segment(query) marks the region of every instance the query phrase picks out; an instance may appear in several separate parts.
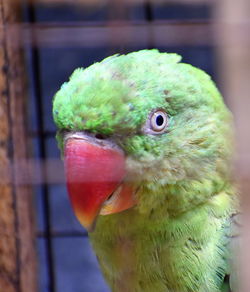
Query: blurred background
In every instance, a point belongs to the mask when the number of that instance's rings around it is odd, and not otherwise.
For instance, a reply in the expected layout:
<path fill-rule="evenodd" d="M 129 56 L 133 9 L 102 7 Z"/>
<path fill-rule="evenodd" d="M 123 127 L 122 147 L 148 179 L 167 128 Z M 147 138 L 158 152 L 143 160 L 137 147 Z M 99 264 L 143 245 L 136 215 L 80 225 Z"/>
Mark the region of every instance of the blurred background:
<path fill-rule="evenodd" d="M 64 182 L 63 166 L 55 138 L 56 129 L 52 119 L 52 102 L 53 96 L 63 83 L 67 81 L 74 68 L 85 67 L 115 53 L 124 54 L 135 50 L 156 48 L 163 52 L 174 52 L 182 55 L 183 61 L 198 67 L 210 74 L 222 92 L 228 105 L 235 113 L 238 145 L 240 154 L 236 161 L 236 169 L 243 186 L 243 192 L 247 193 L 249 177 L 249 156 L 246 141 L 250 141 L 248 130 L 249 121 L 247 108 L 249 104 L 249 47 L 250 43 L 249 22 L 250 9 L 248 1 L 240 0 L 235 4 L 229 0 L 214 1 L 210 0 L 109 0 L 18 0 L 1 1 L 3 34 L 3 41 L 6 42 L 5 56 L 8 52 L 8 46 L 18 46 L 18 53 L 24 57 L 21 61 L 23 72 L 17 71 L 20 83 L 24 84 L 26 94 L 18 99 L 24 98 L 21 111 L 25 116 L 22 122 L 25 134 L 26 154 L 20 157 L 25 159 L 25 176 L 19 158 L 15 160 L 15 148 L 19 147 L 12 129 L 13 154 L 9 153 L 5 155 L 10 158 L 10 164 L 14 164 L 14 175 L 17 179 L 17 185 L 24 184 L 28 187 L 30 194 L 24 201 L 33 201 L 27 208 L 32 222 L 26 239 L 18 238 L 16 259 L 22 258 L 22 252 L 18 248 L 18 244 L 35 238 L 34 256 L 28 262 L 36 262 L 29 272 L 35 274 L 31 281 L 38 277 L 38 288 L 23 289 L 26 277 L 22 277 L 22 265 L 18 264 L 16 270 L 21 276 L 14 279 L 16 290 L 0 290 L 4 292 L 12 291 L 67 292 L 109 292 L 98 266 L 97 261 L 89 243 L 87 233 L 77 221 L 70 207 Z M 13 233 L 21 233 L 22 212 L 18 215 L 18 204 L 13 198 L 15 222 L 19 227 Z M 10 115 L 15 122 L 16 115 L 12 111 L 12 103 L 8 104 L 8 94 L 12 95 L 10 83 L 10 91 L 4 93 L 7 97 L 6 102 L 10 111 Z M 8 67 L 4 69 L 8 79 Z M 4 61 L 12 62 L 10 57 Z M 26 257 L 30 251 L 26 248 Z"/>

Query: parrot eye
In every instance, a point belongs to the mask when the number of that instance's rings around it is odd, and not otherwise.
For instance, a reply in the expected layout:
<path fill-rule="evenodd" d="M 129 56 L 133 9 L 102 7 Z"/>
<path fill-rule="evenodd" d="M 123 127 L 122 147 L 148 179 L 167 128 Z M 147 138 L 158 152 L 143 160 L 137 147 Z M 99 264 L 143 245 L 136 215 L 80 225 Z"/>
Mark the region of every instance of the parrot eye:
<path fill-rule="evenodd" d="M 153 131 L 160 133 L 165 129 L 168 123 L 168 119 L 167 115 L 164 111 L 160 110 L 157 110 L 151 114 L 150 121 L 150 126 Z"/>
<path fill-rule="evenodd" d="M 142 130 L 146 133 L 155 135 L 164 133 L 168 125 L 168 117 L 167 113 L 164 110 L 158 109 L 150 113 L 149 117 L 144 126 Z"/>

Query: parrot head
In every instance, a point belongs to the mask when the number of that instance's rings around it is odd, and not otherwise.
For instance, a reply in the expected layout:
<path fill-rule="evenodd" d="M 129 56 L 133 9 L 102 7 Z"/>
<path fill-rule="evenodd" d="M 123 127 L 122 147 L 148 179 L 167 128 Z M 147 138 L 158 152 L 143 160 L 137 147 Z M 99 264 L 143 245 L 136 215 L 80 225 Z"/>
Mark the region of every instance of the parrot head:
<path fill-rule="evenodd" d="M 108 215 L 133 208 L 142 213 L 149 213 L 161 206 L 160 210 L 164 210 L 165 214 L 177 214 L 207 200 L 216 192 L 223 188 L 229 174 L 227 161 L 230 157 L 231 146 L 228 142 L 231 130 L 231 116 L 214 84 L 206 73 L 199 69 L 181 62 L 181 58 L 178 54 L 161 53 L 156 50 L 143 50 L 125 55 L 114 55 L 85 69 L 77 69 L 56 94 L 53 103 L 53 117 L 58 128 L 57 139 L 64 158 L 67 186 L 72 205 L 79 220 L 88 230 L 92 230 L 98 216 Z"/>

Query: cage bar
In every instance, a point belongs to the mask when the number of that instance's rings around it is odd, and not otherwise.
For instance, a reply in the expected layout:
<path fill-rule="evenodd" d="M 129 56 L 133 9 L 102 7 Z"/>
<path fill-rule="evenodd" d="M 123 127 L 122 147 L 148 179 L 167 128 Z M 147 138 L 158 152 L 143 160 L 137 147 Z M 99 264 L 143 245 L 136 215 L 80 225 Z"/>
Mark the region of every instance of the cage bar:
<path fill-rule="evenodd" d="M 249 251 L 250 237 L 250 230 L 249 226 L 250 218 L 250 156 L 249 152 L 250 138 L 250 133 L 249 129 L 250 121 L 250 98 L 249 94 L 250 90 L 250 84 L 249 80 L 250 74 L 250 36 L 249 32 L 250 4 L 248 0 L 240 0 L 236 2 L 225 0 L 221 0 L 216 3 L 215 8 L 215 14 L 217 27 L 216 36 L 218 44 L 217 56 L 218 64 L 218 70 L 220 73 L 220 77 L 224 92 L 228 99 L 229 105 L 233 112 L 235 120 L 235 137 L 237 153 L 235 160 L 235 177 L 238 183 L 241 196 L 243 215 L 243 229 L 241 235 L 243 239 L 241 242 L 237 264 L 237 256 L 235 259 L 235 268 L 234 272 L 239 275 L 239 291 L 246 292 L 250 291 L 250 255 Z"/>
<path fill-rule="evenodd" d="M 26 127 L 26 100 L 24 63 L 22 51 L 20 48 L 21 36 L 17 29 L 14 33 L 9 30 L 12 24 L 19 22 L 21 18 L 21 5 L 20 1 L 10 1 L 0 0 L 0 64 L 1 68 L 0 75 L 0 142 L 0 160 L 1 168 L 5 170 L 5 179 L 0 181 L 0 290 L 6 292 L 32 292 L 36 291 L 36 267 L 34 243 L 34 238 L 33 213 L 31 191 L 28 185 L 18 185 L 16 182 L 17 173 L 15 168 L 15 164 L 22 160 L 24 163 L 28 155 L 28 151 Z"/>

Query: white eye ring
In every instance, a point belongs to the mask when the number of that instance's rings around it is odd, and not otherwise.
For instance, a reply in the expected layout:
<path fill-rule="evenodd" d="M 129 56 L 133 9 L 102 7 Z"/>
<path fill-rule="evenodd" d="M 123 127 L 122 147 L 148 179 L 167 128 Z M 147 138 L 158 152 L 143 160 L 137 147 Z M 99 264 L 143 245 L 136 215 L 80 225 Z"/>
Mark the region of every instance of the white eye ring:
<path fill-rule="evenodd" d="M 153 112 L 150 117 L 150 127 L 154 132 L 161 133 L 164 131 L 168 124 L 168 118 L 167 114 L 163 111 L 162 110 L 158 110 L 154 112 Z"/>

